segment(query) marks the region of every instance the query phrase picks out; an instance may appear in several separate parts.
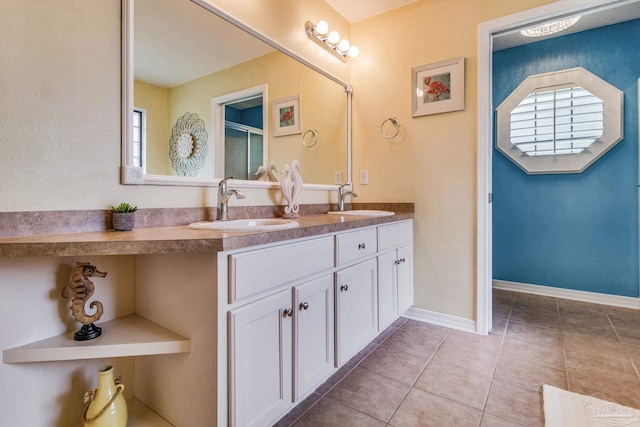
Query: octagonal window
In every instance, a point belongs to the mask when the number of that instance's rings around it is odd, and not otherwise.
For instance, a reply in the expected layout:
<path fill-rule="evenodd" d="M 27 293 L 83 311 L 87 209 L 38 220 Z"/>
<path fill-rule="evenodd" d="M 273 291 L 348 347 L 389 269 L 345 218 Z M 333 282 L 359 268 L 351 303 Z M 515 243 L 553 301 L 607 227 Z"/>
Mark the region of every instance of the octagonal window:
<path fill-rule="evenodd" d="M 497 129 L 496 148 L 508 157 L 527 173 L 566 173 L 581 172 L 622 139 L 622 92 L 582 68 L 577 68 L 528 77 L 497 109 Z"/>

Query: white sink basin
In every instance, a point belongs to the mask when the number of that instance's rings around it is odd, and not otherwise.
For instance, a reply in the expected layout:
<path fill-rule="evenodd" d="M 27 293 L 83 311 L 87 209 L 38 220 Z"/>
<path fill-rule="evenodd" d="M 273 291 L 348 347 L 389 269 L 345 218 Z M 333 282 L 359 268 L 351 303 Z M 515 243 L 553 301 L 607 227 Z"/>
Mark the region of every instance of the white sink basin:
<path fill-rule="evenodd" d="M 370 216 L 374 217 L 385 216 L 391 216 L 395 214 L 395 213 L 391 211 L 377 210 L 350 210 L 346 211 L 330 211 L 326 213 L 331 215 L 352 216 Z"/>
<path fill-rule="evenodd" d="M 238 232 L 249 231 L 266 231 L 286 229 L 298 227 L 299 223 L 294 220 L 279 218 L 273 218 L 269 219 L 243 219 L 223 221 L 212 221 L 198 222 L 189 224 L 189 228 L 196 229 L 202 229 L 218 231 Z"/>

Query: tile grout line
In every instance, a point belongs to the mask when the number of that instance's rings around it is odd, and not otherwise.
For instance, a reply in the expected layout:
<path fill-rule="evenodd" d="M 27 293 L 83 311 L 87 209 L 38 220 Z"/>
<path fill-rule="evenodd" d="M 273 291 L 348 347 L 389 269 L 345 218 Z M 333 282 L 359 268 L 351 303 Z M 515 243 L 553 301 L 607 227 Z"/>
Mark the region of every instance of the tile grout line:
<path fill-rule="evenodd" d="M 326 398 L 343 405 L 343 403 L 329 397 L 328 394 L 332 390 L 339 384 L 372 353 L 381 346 L 383 342 L 400 329 L 400 327 L 406 323 L 407 319 L 406 319 L 397 327 L 390 325 L 386 329 L 393 327 L 395 330 L 386 337 L 380 342 L 376 344 L 375 340 L 366 345 L 374 344 L 374 348 L 370 351 L 354 365 L 349 365 L 349 361 L 342 367 L 351 366 L 351 369 L 334 384 L 321 394 L 313 391 L 308 397 L 315 393 L 320 396 L 315 402 L 306 409 L 287 426 L 292 427 L 299 421 L 314 407 L 322 400 Z M 346 406 L 371 418 L 377 419 L 377 418 L 351 407 Z M 343 367 L 336 369 L 336 374 L 341 368 Z M 384 332 L 384 331 L 377 335 L 376 338 Z M 322 384 L 315 388 L 317 390 Z M 356 357 L 360 352 L 353 356 Z M 401 316 L 399 319 L 403 319 Z M 378 421 L 385 422 L 380 420 Z M 284 417 L 286 417 L 285 413 Z"/>
<path fill-rule="evenodd" d="M 504 329 L 499 349 L 493 369 L 491 375 L 491 380 L 487 391 L 485 397 L 482 411 L 479 423 L 479 426 L 481 426 L 486 414 L 487 414 L 486 409 L 491 391 L 493 387 L 495 376 L 497 370 L 497 366 L 503 351 L 504 346 L 513 308 L 515 301 L 515 296 L 514 294 L 513 299 L 506 321 L 505 329 Z"/>
<path fill-rule="evenodd" d="M 450 335 L 451 330 L 449 329 L 429 358 L 427 360 L 422 368 L 411 384 L 408 390 L 388 419 L 385 421 L 386 425 L 390 425 L 391 419 L 395 416 L 397 412 L 413 389 L 418 380 L 434 357 L 437 352 L 442 346 L 447 337 Z"/>
<path fill-rule="evenodd" d="M 610 317 L 608 312 L 605 312 L 606 315 L 611 327 L 612 327 L 620 344 L 621 344 L 629 361 L 630 361 L 633 368 L 636 374 L 638 380 L 640 380 L 640 373 L 637 366 L 628 349 L 621 337 L 618 331 Z"/>

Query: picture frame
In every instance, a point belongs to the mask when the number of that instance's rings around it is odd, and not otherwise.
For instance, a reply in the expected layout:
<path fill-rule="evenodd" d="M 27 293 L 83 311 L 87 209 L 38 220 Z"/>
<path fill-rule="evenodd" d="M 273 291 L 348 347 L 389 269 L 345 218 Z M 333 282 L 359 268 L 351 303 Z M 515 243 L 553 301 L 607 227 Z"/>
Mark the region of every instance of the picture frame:
<path fill-rule="evenodd" d="M 295 134 L 301 134 L 302 132 L 301 120 L 302 114 L 301 108 L 302 104 L 301 94 L 300 94 L 272 101 L 272 127 L 273 131 L 272 135 L 276 137 Z"/>
<path fill-rule="evenodd" d="M 451 59 L 412 68 L 412 117 L 464 110 L 464 57 L 457 57 Z"/>

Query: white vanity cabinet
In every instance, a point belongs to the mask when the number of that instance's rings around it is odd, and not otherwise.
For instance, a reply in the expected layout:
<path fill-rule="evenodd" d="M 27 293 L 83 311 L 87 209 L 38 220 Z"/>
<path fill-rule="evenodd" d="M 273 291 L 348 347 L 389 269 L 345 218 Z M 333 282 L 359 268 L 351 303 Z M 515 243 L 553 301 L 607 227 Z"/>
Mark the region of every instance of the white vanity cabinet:
<path fill-rule="evenodd" d="M 339 367 L 345 363 L 377 335 L 378 331 L 378 323 L 377 268 L 375 258 L 336 272 L 336 311 L 337 361 Z"/>
<path fill-rule="evenodd" d="M 385 327 L 397 319 L 412 303 L 412 221 L 401 221 L 235 251 L 223 252 L 218 257 L 219 282 L 228 281 L 228 288 L 219 288 L 219 321 L 228 323 L 225 327 L 228 343 L 218 347 L 218 378 L 226 379 L 227 387 L 219 388 L 218 408 L 228 407 L 228 415 L 218 418 L 219 424 L 237 427 L 271 425 L 307 396 L 370 342 Z"/>
<path fill-rule="evenodd" d="M 294 397 L 296 401 L 300 399 L 306 394 L 310 392 L 332 373 L 334 368 L 334 284 L 333 275 L 328 275 L 299 286 L 294 287 L 294 387 Z"/>
<path fill-rule="evenodd" d="M 58 388 L 74 375 L 94 376 L 95 364 L 116 364 L 128 385 L 131 421 L 138 425 L 170 425 L 270 426 L 307 397 L 410 305 L 412 297 L 411 247 L 412 221 L 345 219 L 336 223 L 334 218 L 314 217 L 300 219 L 300 231 L 279 236 L 275 234 L 205 235 L 181 227 L 140 229 L 130 234 L 91 233 L 74 236 L 49 236 L 12 239 L 0 243 L 5 258 L 19 258 L 0 263 L 5 270 L 15 271 L 16 283 L 29 283 L 30 289 L 37 285 L 42 296 L 56 287 L 42 277 L 59 277 L 60 266 L 80 259 L 106 265 L 113 286 L 100 286 L 101 298 L 123 308 L 99 324 L 107 331 L 95 342 L 77 343 L 65 335 L 38 337 L 30 344 L 7 328 L 0 374 L 15 383 L 18 377 L 36 385 L 38 370 L 8 365 L 29 362 L 50 364 L 51 383 Z M 22 412 L 21 425 L 61 424 L 49 410 L 56 398 L 32 388 L 22 396 L 37 395 L 34 414 Z M 74 397 L 85 392 L 83 380 L 68 393 L 70 413 L 84 410 Z M 40 322 L 49 322 L 56 314 L 49 299 L 40 300 Z M 26 290 L 12 288 L 8 301 L 20 301 Z M 9 311 L 2 319 L 12 321 L 16 315 Z M 14 410 L 6 400 L 0 411 Z M 342 224 L 357 220 L 358 225 Z"/>
<path fill-rule="evenodd" d="M 378 249 L 380 254 L 377 258 L 378 262 L 378 274 L 379 330 L 383 330 L 410 308 L 413 302 L 413 262 L 412 239 L 413 231 L 411 222 L 402 222 L 378 227 Z"/>
<path fill-rule="evenodd" d="M 333 237 L 329 236 L 235 253 L 229 255 L 229 339 L 229 364 L 230 426 L 270 425 L 296 401 L 311 391 L 334 371 L 334 283 L 332 270 L 334 265 Z"/>
<path fill-rule="evenodd" d="M 292 403 L 311 391 L 332 373 L 334 368 L 334 311 L 333 276 L 330 274 L 261 299 L 231 311 L 229 324 L 230 350 L 229 366 L 231 374 L 231 426 L 268 425 L 275 420 L 290 407 Z"/>
<path fill-rule="evenodd" d="M 286 290 L 230 312 L 230 355 L 229 362 L 231 374 L 231 425 L 239 426 L 258 425 L 267 425 L 290 406 L 292 399 L 291 379 L 292 375 L 292 337 L 291 292 Z"/>

